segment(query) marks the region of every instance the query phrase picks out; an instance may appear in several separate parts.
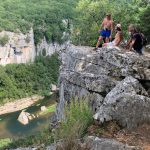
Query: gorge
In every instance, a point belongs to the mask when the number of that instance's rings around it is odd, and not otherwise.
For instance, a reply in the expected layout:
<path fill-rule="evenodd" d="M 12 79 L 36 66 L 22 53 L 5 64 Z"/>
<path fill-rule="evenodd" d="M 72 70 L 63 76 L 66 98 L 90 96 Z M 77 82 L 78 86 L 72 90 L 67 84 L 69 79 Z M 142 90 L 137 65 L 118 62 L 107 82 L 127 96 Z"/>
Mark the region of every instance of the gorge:
<path fill-rule="evenodd" d="M 149 48 L 150 36 L 150 0 L 53 0 L 0 0 L 0 149 L 5 150 L 107 150 L 150 150 L 150 52 Z M 123 40 L 119 47 L 105 47 L 93 52 L 93 48 L 96 44 L 100 31 L 100 26 L 104 19 L 109 12 L 114 25 L 121 24 L 123 35 Z M 147 42 L 145 48 L 144 55 L 140 56 L 133 51 L 127 51 L 124 46 L 131 36 L 128 32 L 128 26 L 133 23 L 137 31 L 145 35 Z M 114 27 L 112 34 L 113 39 L 116 33 Z"/>

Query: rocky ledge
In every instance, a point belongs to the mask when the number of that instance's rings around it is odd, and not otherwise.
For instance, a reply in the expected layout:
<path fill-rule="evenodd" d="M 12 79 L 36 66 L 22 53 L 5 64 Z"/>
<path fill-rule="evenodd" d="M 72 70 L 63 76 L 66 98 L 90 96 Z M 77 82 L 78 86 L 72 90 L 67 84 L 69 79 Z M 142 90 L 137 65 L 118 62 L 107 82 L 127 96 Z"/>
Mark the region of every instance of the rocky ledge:
<path fill-rule="evenodd" d="M 81 98 L 86 97 L 89 101 L 92 106 L 93 112 L 95 113 L 94 118 L 100 123 L 107 121 L 114 120 L 118 121 L 122 126 L 131 129 L 145 122 L 148 123 L 150 122 L 150 83 L 150 57 L 147 55 L 140 56 L 133 52 L 128 52 L 122 49 L 116 47 L 102 48 L 95 52 L 92 51 L 92 48 L 88 47 L 79 47 L 71 46 L 65 51 L 61 55 L 62 65 L 60 71 L 60 101 L 57 108 L 57 113 L 58 119 L 63 119 L 63 108 L 66 101 L 69 102 L 73 97 L 77 97 Z"/>

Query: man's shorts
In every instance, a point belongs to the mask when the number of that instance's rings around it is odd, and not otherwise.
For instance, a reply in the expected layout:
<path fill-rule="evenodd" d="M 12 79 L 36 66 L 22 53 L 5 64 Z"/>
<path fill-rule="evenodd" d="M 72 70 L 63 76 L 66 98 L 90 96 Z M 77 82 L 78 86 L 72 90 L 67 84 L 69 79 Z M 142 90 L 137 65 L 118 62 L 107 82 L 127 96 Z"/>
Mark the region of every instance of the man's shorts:
<path fill-rule="evenodd" d="M 111 30 L 104 30 L 104 29 L 100 32 L 100 36 L 107 38 L 109 38 L 111 34 Z"/>

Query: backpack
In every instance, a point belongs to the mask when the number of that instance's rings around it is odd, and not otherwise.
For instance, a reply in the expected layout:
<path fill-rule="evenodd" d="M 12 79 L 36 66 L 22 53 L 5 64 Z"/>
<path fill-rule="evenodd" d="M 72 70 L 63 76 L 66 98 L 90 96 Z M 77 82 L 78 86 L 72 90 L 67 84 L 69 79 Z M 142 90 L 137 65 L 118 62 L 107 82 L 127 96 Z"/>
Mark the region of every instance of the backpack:
<path fill-rule="evenodd" d="M 145 46 L 147 45 L 148 41 L 145 35 L 143 34 L 141 34 L 142 41 L 142 45 Z"/>

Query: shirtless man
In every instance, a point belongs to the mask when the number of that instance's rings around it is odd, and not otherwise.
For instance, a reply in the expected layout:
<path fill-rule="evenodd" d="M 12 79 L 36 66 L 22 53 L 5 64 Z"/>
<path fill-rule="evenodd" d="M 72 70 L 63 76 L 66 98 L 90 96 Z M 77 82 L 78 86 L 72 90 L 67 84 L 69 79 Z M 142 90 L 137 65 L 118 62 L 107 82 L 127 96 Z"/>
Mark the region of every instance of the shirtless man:
<path fill-rule="evenodd" d="M 105 38 L 105 42 L 108 43 L 110 38 L 111 40 L 112 38 L 112 34 L 114 26 L 113 20 L 111 18 L 111 14 L 107 14 L 103 21 L 101 25 L 100 34 L 98 41 L 96 45 L 96 48 L 93 50 L 97 50 L 97 49 L 99 46 L 101 41 Z"/>
<path fill-rule="evenodd" d="M 117 24 L 115 28 L 116 33 L 115 38 L 112 42 L 102 44 L 104 45 L 102 46 L 119 46 L 119 45 L 123 39 L 122 31 L 121 26 L 121 24 Z"/>

